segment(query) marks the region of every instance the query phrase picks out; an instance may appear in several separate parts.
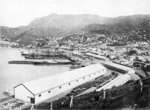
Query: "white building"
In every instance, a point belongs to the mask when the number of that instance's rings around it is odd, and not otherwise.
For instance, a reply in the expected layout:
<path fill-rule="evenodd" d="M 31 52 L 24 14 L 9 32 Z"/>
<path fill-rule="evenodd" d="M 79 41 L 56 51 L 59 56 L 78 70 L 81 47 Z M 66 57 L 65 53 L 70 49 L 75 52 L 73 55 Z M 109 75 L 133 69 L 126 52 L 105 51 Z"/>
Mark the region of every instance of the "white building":
<path fill-rule="evenodd" d="M 117 70 L 118 69 L 119 70 L 126 71 L 126 74 L 130 75 L 133 80 L 138 80 L 141 78 L 136 74 L 135 70 L 129 67 L 119 64 L 111 62 L 106 62 L 103 64 L 107 67 L 108 65 L 108 69 L 109 68 Z"/>
<path fill-rule="evenodd" d="M 43 101 L 51 98 L 54 97 L 59 94 L 84 83 L 93 79 L 97 77 L 105 74 L 106 72 L 106 68 L 100 64 L 94 64 L 92 65 L 78 69 L 71 71 L 54 75 L 49 77 L 44 78 L 32 81 L 20 84 L 15 87 L 14 88 L 14 92 L 15 98 L 28 102 L 30 102 L 35 104 L 39 103 Z"/>
<path fill-rule="evenodd" d="M 107 58 L 105 56 L 97 55 L 91 53 L 87 53 L 84 55 L 88 55 L 87 56 L 95 58 L 101 60 L 107 60 Z"/>

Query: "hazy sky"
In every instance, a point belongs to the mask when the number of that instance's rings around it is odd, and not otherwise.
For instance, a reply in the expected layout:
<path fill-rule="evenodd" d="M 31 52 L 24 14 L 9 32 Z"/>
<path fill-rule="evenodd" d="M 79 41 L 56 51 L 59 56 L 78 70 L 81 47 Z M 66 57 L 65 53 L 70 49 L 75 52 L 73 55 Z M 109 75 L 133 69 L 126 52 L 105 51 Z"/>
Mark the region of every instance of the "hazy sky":
<path fill-rule="evenodd" d="M 150 0 L 0 0 L 0 25 L 12 27 L 20 26 L 29 24 L 34 18 L 39 17 L 46 16 L 52 13 L 65 14 L 96 14 L 101 16 L 110 17 L 122 16 L 136 14 L 150 14 Z"/>

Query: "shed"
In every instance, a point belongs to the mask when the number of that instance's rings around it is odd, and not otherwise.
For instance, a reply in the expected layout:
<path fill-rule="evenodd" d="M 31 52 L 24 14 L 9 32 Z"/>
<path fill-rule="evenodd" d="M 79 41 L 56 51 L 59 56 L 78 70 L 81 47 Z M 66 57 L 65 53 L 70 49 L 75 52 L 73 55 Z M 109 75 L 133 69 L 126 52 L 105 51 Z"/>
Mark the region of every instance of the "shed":
<path fill-rule="evenodd" d="M 51 76 L 48 77 L 35 80 L 23 83 L 20 84 L 14 87 L 14 92 L 15 98 L 32 103 L 36 104 L 56 96 L 57 95 L 73 88 L 91 80 L 105 74 L 106 72 L 106 68 L 100 64 L 94 64 L 89 66 L 81 68 L 75 70 L 62 73 Z"/>

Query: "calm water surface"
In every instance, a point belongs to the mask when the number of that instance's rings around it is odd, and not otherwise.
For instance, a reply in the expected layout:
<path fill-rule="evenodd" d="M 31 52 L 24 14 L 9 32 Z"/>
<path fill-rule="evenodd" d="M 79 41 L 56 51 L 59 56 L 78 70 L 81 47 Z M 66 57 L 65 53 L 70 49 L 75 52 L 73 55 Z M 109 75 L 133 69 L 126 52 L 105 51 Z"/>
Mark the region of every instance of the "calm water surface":
<path fill-rule="evenodd" d="M 69 71 L 70 67 L 68 66 L 41 66 L 27 65 L 19 64 L 21 65 L 15 64 L 8 64 L 8 61 L 15 60 L 24 60 L 24 59 L 21 55 L 19 50 L 17 49 L 8 49 L 0 48 L 0 98 L 4 98 L 3 92 L 6 91 L 11 92 L 9 93 L 13 94 L 13 87 L 21 83 L 26 82 L 32 80 L 38 79 L 44 77 L 45 77 L 56 74 L 67 71 Z"/>

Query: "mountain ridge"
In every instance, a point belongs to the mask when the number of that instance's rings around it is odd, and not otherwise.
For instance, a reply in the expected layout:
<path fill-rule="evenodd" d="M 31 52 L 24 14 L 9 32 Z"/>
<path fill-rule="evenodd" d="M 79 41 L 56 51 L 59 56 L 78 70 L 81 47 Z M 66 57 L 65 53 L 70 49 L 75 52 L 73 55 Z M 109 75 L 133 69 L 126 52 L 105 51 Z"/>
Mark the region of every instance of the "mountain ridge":
<path fill-rule="evenodd" d="M 36 38 L 47 37 L 55 36 L 56 37 L 63 37 L 74 34 L 80 34 L 86 32 L 90 33 L 92 29 L 96 30 L 107 31 L 105 32 L 110 34 L 119 33 L 123 33 L 136 29 L 136 30 L 141 29 L 148 29 L 150 26 L 150 14 L 146 15 L 142 15 L 138 14 L 138 15 L 125 16 L 121 16 L 114 18 L 103 17 L 98 15 L 85 14 L 77 15 L 63 15 L 55 14 L 51 14 L 49 15 L 44 17 L 36 18 L 30 23 L 26 26 L 23 26 L 15 28 L 11 28 L 3 26 L 0 26 L 0 37 L 7 39 L 9 41 L 18 41 L 22 43 L 32 43 Z"/>

